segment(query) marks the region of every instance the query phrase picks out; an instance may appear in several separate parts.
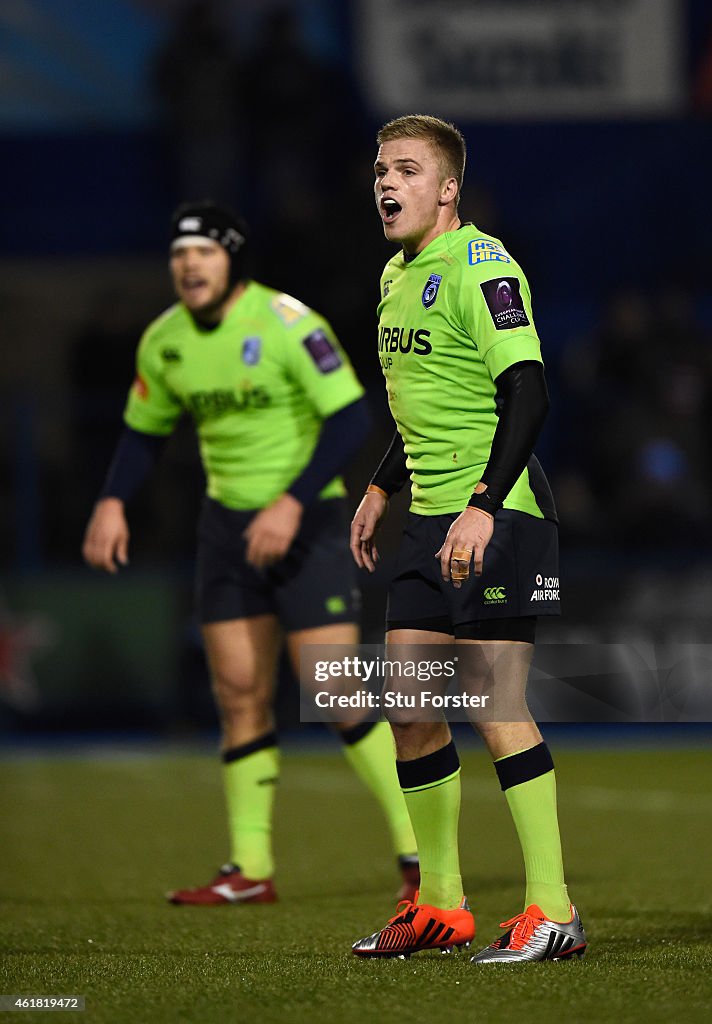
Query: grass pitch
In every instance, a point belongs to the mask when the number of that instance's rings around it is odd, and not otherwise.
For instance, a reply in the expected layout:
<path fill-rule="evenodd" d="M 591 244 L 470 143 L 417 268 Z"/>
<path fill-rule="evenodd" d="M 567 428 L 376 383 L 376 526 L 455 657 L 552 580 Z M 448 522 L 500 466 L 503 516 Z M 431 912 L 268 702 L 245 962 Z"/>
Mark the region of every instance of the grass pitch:
<path fill-rule="evenodd" d="M 398 875 L 379 811 L 334 747 L 307 753 L 285 753 L 277 809 L 278 905 L 180 909 L 163 902 L 164 889 L 205 882 L 227 853 L 218 761 L 212 756 L 174 754 L 21 758 L 0 762 L 3 837 L 0 852 L 0 994 L 86 995 L 86 1020 L 112 1023 L 249 1021 L 295 1024 L 395 1022 L 547 1022 L 560 1018 L 593 1024 L 640 1022 L 706 1022 L 712 1019 L 712 802 L 709 753 L 704 750 L 555 750 L 569 889 L 582 914 L 591 945 L 582 962 L 474 968 L 466 955 L 419 954 L 407 961 L 362 961 L 350 955 L 350 942 L 382 925 L 391 914 Z M 480 749 L 463 754 L 462 868 L 477 921 L 477 949 L 498 935 L 498 923 L 521 910 L 523 872 L 513 826 L 487 757 Z M 46 1019 L 46 1014 L 23 1012 L 22 1020 Z"/>

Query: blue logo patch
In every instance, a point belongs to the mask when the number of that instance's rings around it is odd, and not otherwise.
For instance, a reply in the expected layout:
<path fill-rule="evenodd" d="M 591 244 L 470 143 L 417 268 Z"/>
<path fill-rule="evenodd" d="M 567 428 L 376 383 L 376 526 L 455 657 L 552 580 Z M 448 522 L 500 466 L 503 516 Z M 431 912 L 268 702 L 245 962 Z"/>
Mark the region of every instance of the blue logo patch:
<path fill-rule="evenodd" d="M 491 240 L 483 238 L 479 238 L 470 241 L 468 247 L 468 257 L 470 265 L 476 265 L 485 262 L 497 262 L 510 263 L 511 259 L 504 250 L 501 245 Z"/>
<path fill-rule="evenodd" d="M 249 366 L 254 366 L 259 362 L 261 355 L 261 339 L 258 337 L 248 337 L 244 339 L 242 349 L 242 359 L 243 363 Z"/>
<path fill-rule="evenodd" d="M 440 284 L 442 280 L 442 275 L 431 274 L 424 288 L 422 295 L 422 300 L 423 306 L 427 309 L 431 307 L 436 300 Z"/>

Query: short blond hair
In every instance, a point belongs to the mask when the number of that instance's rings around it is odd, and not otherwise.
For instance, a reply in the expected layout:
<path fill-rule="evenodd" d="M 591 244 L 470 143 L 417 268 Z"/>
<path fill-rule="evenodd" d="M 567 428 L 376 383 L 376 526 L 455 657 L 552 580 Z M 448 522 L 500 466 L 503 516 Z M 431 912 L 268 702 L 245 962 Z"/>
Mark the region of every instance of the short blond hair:
<path fill-rule="evenodd" d="M 455 125 L 430 115 L 410 114 L 389 121 L 377 132 L 377 142 L 379 146 L 386 142 L 407 138 L 412 139 L 423 139 L 432 143 L 438 153 L 444 176 L 456 178 L 458 185 L 458 200 L 462 185 L 466 160 L 466 142 L 464 136 Z"/>

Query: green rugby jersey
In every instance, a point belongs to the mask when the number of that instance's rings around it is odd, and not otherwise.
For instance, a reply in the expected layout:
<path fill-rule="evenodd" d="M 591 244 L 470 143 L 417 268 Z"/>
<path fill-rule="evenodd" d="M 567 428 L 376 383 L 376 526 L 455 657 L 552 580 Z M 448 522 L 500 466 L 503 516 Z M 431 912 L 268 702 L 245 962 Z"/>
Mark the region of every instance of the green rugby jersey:
<path fill-rule="evenodd" d="M 148 327 L 141 340 L 137 355 L 137 376 L 130 391 L 124 414 L 125 423 L 134 430 L 157 435 L 169 435 L 185 410 L 194 418 L 209 496 L 232 509 L 263 508 L 287 490 L 310 460 L 324 419 L 360 398 L 364 392 L 348 359 L 326 320 L 297 300 L 251 280 L 222 323 L 212 330 L 199 329 L 183 304 L 174 305 Z M 323 488 L 320 498 L 344 495 L 345 489 L 339 477 Z"/>
<path fill-rule="evenodd" d="M 512 364 L 525 360 L 542 361 L 539 340 L 534 327 L 529 286 L 521 269 L 499 241 L 467 223 L 458 230 L 440 235 L 412 260 L 406 262 L 402 251 L 387 263 L 381 279 L 378 346 L 391 411 L 403 440 L 412 483 L 412 511 L 424 516 L 463 511 L 487 464 L 497 423 L 494 379 Z M 542 518 L 556 518 L 550 491 L 538 462 L 533 457 L 504 502 L 504 506 Z"/>

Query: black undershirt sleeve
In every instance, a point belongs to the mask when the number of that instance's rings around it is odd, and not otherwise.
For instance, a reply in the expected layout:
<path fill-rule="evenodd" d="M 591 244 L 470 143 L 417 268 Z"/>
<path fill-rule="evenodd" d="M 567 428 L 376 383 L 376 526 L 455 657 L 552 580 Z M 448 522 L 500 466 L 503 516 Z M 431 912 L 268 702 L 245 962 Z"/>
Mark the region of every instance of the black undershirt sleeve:
<path fill-rule="evenodd" d="M 406 464 L 406 459 L 403 440 L 400 433 L 396 430 L 389 446 L 370 483 L 384 491 L 389 497 L 401 490 L 407 481 L 409 476 Z"/>
<path fill-rule="evenodd" d="M 482 480 L 488 487 L 483 493 L 473 493 L 468 505 L 488 512 L 493 515 L 498 511 L 528 462 L 549 408 L 549 398 L 542 364 L 536 361 L 522 361 L 509 367 L 496 378 L 497 391 L 495 399 L 498 419 L 488 462 L 482 474 Z"/>
<path fill-rule="evenodd" d="M 126 426 L 120 436 L 99 498 L 114 497 L 126 502 L 132 497 L 153 469 L 168 437 L 142 433 Z"/>
<path fill-rule="evenodd" d="M 329 482 L 343 470 L 365 441 L 371 422 L 367 401 L 363 397 L 341 409 L 323 421 L 319 439 L 309 462 L 300 475 L 290 486 L 287 492 L 305 505 L 309 504 Z"/>

